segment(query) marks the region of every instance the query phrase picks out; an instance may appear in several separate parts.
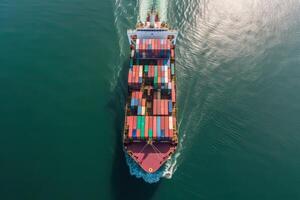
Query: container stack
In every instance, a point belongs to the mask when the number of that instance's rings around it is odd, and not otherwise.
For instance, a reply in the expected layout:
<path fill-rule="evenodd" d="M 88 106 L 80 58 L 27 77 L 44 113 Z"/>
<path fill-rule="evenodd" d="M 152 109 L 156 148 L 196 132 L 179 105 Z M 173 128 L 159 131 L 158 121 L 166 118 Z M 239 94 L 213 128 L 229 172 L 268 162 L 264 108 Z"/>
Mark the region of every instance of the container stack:
<path fill-rule="evenodd" d="M 143 98 L 143 92 L 139 91 L 133 91 L 131 95 L 131 97 L 130 108 L 132 113 L 136 113 L 138 115 L 145 115 L 146 113 L 146 100 L 147 99 Z"/>
<path fill-rule="evenodd" d="M 128 78 L 128 85 L 130 89 L 139 89 L 141 87 L 143 80 L 143 65 L 133 65 L 132 68 L 129 69 Z"/>
<path fill-rule="evenodd" d="M 153 110 L 153 115 L 171 115 L 172 113 L 172 101 L 167 99 L 154 99 L 153 102 L 153 108 L 152 106 Z"/>
<path fill-rule="evenodd" d="M 175 103 L 176 102 L 176 98 L 175 87 L 175 83 L 173 79 L 172 81 L 172 87 L 171 94 L 172 102 Z"/>
<path fill-rule="evenodd" d="M 176 118 L 172 116 L 127 116 L 126 119 L 126 124 L 128 129 L 128 133 L 127 137 L 131 139 L 158 139 L 156 140 L 165 139 L 171 139 L 174 135 L 174 126 L 176 123 Z"/>
<path fill-rule="evenodd" d="M 171 49 L 171 44 L 170 40 L 166 39 L 136 39 L 136 55 L 135 53 L 136 58 L 140 59 L 166 58 L 170 57 L 171 52 L 170 47 Z"/>

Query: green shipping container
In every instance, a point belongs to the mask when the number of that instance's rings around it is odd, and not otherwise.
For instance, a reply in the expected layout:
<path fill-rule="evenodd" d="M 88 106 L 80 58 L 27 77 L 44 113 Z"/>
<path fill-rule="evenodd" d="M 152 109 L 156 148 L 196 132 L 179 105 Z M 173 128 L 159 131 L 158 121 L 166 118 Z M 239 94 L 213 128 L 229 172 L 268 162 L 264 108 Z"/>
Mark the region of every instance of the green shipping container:
<path fill-rule="evenodd" d="M 158 69 L 156 64 L 154 67 L 154 77 L 157 77 L 158 75 Z"/>
<path fill-rule="evenodd" d="M 144 70 L 144 72 L 148 73 L 148 65 L 145 65 Z"/>
<path fill-rule="evenodd" d="M 154 78 L 154 88 L 157 88 L 158 84 L 157 85 L 158 81 L 158 77 L 156 75 Z"/>
<path fill-rule="evenodd" d="M 149 129 L 148 134 L 149 134 L 149 138 L 152 139 L 153 135 L 153 130 L 151 129 Z"/>
<path fill-rule="evenodd" d="M 145 133 L 144 135 L 145 131 L 145 116 L 142 116 L 141 119 L 141 138 L 144 139 L 145 137 Z"/>
<path fill-rule="evenodd" d="M 140 116 L 137 116 L 137 129 L 140 129 L 140 123 L 141 119 L 140 121 Z"/>
<path fill-rule="evenodd" d="M 171 64 L 171 74 L 174 75 L 175 73 L 175 71 L 174 64 Z"/>

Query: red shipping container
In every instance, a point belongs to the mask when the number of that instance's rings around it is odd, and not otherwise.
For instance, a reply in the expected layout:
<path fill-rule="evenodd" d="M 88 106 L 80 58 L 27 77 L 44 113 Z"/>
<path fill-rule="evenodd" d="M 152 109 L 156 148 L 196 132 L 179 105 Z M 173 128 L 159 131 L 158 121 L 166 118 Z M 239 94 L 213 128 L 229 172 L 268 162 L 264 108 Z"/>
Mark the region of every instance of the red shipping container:
<path fill-rule="evenodd" d="M 159 114 L 164 115 L 164 100 L 161 100 L 160 105 L 161 109 L 161 113 Z"/>
<path fill-rule="evenodd" d="M 135 65 L 133 65 L 133 67 L 132 72 L 133 70 L 132 75 L 132 83 L 136 82 L 135 81 Z"/>
<path fill-rule="evenodd" d="M 164 104 L 164 100 L 161 100 L 161 115 L 165 115 L 165 109 Z"/>
<path fill-rule="evenodd" d="M 168 115 L 168 105 L 167 100 L 164 100 L 164 115 Z"/>
<path fill-rule="evenodd" d="M 154 65 L 151 65 L 151 77 L 154 77 Z"/>
<path fill-rule="evenodd" d="M 161 100 L 161 115 L 165 115 L 165 109 L 164 104 L 164 100 Z"/>
<path fill-rule="evenodd" d="M 133 129 L 136 129 L 137 121 L 137 119 L 135 115 L 133 118 L 133 124 L 132 122 L 133 126 Z"/>
<path fill-rule="evenodd" d="M 168 132 L 169 128 L 169 120 L 167 115 L 165 118 L 164 116 L 165 120 L 165 136 L 168 137 L 169 137 L 169 130 Z"/>
<path fill-rule="evenodd" d="M 151 129 L 153 132 L 152 124 L 153 122 L 152 121 L 153 119 L 152 118 L 154 117 L 150 116 L 149 115 L 148 122 L 148 127 L 149 131 Z"/>
<path fill-rule="evenodd" d="M 165 115 L 168 115 L 169 111 L 168 113 L 168 100 L 165 100 Z"/>
<path fill-rule="evenodd" d="M 160 115 L 163 115 L 163 100 L 161 98 L 160 103 Z"/>
<path fill-rule="evenodd" d="M 160 115 L 163 115 L 163 100 L 161 98 L 160 103 Z"/>
<path fill-rule="evenodd" d="M 164 100 L 164 115 L 168 115 L 168 105 L 167 100 Z"/>
<path fill-rule="evenodd" d="M 158 65 L 158 77 L 161 78 L 162 76 L 162 69 L 161 65 Z"/>
<path fill-rule="evenodd" d="M 176 102 L 176 96 L 174 84 L 174 79 L 172 82 L 172 90 L 171 94 L 172 98 L 172 102 Z"/>
<path fill-rule="evenodd" d="M 169 129 L 168 132 L 170 138 L 174 137 L 173 136 L 173 130 L 171 129 Z"/>
<path fill-rule="evenodd" d="M 148 137 L 148 131 L 149 121 L 149 117 L 147 116 L 145 116 L 145 128 L 144 131 L 146 140 Z"/>
<path fill-rule="evenodd" d="M 134 83 L 137 83 L 138 72 L 137 71 L 137 67 L 135 64 L 134 69 Z"/>
<path fill-rule="evenodd" d="M 161 111 L 160 106 L 160 100 L 158 98 L 157 103 L 157 115 L 160 115 L 160 109 Z"/>
<path fill-rule="evenodd" d="M 157 128 L 156 121 L 156 117 L 153 117 L 153 124 L 152 122 L 153 128 L 153 138 L 156 138 L 157 137 L 157 133 L 156 126 Z"/>
<path fill-rule="evenodd" d="M 135 69 L 135 65 L 133 65 L 133 69 L 132 78 L 132 83 L 135 83 L 135 76 L 136 74 Z"/>
<path fill-rule="evenodd" d="M 152 107 L 153 111 L 153 115 L 156 115 L 156 99 L 155 100 L 154 98 Z"/>

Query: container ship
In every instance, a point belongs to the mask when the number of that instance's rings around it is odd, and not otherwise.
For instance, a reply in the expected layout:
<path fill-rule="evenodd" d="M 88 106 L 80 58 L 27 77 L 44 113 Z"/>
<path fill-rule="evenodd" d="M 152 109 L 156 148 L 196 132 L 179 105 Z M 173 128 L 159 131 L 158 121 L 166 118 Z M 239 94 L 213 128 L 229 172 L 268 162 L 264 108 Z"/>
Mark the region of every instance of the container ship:
<path fill-rule="evenodd" d="M 176 86 L 175 63 L 175 47 L 178 31 L 170 29 L 167 23 L 160 21 L 158 12 L 152 10 L 147 16 L 145 22 L 138 22 L 135 30 L 128 30 L 127 33 L 130 45 L 130 53 L 128 79 L 128 97 L 126 102 L 124 130 L 123 135 L 123 143 L 124 151 L 147 173 L 154 173 L 162 167 L 175 151 L 178 143 L 178 133 L 176 115 Z"/>

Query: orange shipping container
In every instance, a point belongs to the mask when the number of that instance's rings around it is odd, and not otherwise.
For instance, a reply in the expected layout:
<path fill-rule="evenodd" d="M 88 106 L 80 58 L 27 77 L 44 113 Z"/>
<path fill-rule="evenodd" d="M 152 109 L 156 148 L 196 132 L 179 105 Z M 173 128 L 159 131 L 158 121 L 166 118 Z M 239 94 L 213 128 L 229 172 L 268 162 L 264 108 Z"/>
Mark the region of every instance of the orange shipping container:
<path fill-rule="evenodd" d="M 173 130 L 169 129 L 168 132 L 169 137 L 172 138 L 173 136 Z"/>
<path fill-rule="evenodd" d="M 152 124 L 153 122 L 152 121 L 153 119 L 152 118 L 154 117 L 150 116 L 149 115 L 148 122 L 149 120 L 148 124 L 149 122 L 148 127 L 149 131 L 151 129 L 153 132 Z"/>
<path fill-rule="evenodd" d="M 166 116 L 165 118 L 164 116 L 165 124 L 165 136 L 168 137 L 169 137 L 169 132 L 168 129 L 169 131 L 169 126 L 168 121 L 169 123 L 168 116 Z"/>
<path fill-rule="evenodd" d="M 162 100 L 160 101 L 161 113 L 159 114 L 164 115 L 164 100 Z"/>
<path fill-rule="evenodd" d="M 172 98 L 172 102 L 174 102 L 175 104 L 176 100 L 176 95 L 175 90 L 174 79 L 172 82 L 172 90 L 171 94 Z"/>
<path fill-rule="evenodd" d="M 136 125 L 137 121 L 136 122 L 137 119 L 135 115 L 133 118 L 133 129 L 136 129 Z"/>
<path fill-rule="evenodd" d="M 154 98 L 152 107 L 153 113 L 153 115 L 156 115 L 156 99 L 155 100 Z"/>
<path fill-rule="evenodd" d="M 159 98 L 157 101 L 157 115 L 161 115 L 161 108 L 160 103 L 161 105 L 161 101 Z"/>

